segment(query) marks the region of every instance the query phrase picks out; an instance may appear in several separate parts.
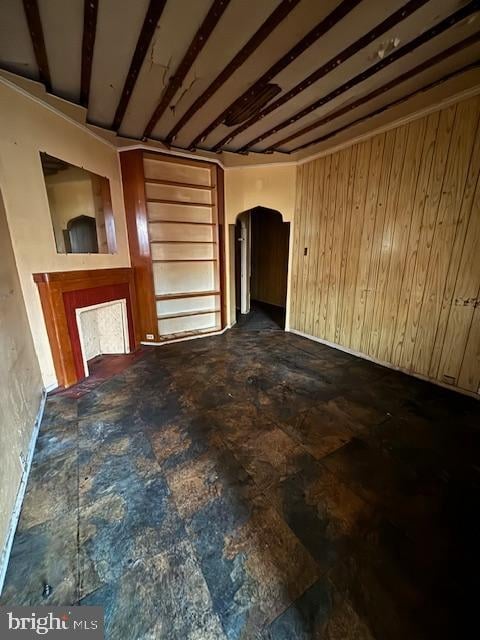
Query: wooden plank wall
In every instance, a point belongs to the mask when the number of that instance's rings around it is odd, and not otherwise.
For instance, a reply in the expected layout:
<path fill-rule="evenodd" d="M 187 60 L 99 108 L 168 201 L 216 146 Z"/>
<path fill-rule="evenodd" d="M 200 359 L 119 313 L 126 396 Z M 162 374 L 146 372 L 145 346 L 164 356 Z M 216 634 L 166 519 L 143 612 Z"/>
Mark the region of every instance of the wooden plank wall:
<path fill-rule="evenodd" d="M 261 208 L 255 208 L 251 214 L 252 257 L 251 284 L 251 298 L 263 302 L 282 307 L 286 306 L 289 237 L 289 223 L 283 223 L 280 214 Z"/>
<path fill-rule="evenodd" d="M 406 371 L 477 393 L 480 385 L 480 97 L 474 97 L 333 154 L 298 167 L 291 292 L 291 328 L 348 348 Z"/>

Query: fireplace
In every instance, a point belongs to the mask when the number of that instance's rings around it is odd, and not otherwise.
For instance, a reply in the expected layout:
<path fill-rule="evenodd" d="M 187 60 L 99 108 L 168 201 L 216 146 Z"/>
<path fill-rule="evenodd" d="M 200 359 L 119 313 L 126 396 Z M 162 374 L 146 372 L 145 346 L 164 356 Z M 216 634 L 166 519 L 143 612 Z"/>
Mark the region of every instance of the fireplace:
<path fill-rule="evenodd" d="M 87 271 L 58 272 L 34 274 L 34 279 L 38 287 L 59 386 L 68 387 L 88 376 L 88 357 L 97 349 L 103 349 L 105 353 L 127 353 L 138 349 L 140 340 L 137 330 L 135 288 L 132 268 L 119 268 Z M 98 327 L 97 337 L 93 337 L 92 328 Z"/>
<path fill-rule="evenodd" d="M 89 369 L 88 362 L 97 356 L 108 354 L 122 354 L 129 353 L 129 340 L 127 310 L 126 299 L 122 299 L 78 308 L 75 311 L 85 377 L 89 375 Z"/>

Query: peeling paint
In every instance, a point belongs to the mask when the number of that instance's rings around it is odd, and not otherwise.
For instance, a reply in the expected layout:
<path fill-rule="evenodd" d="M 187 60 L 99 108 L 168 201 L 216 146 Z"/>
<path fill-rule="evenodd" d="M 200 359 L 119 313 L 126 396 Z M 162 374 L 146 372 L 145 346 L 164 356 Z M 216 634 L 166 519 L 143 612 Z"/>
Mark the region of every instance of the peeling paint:
<path fill-rule="evenodd" d="M 170 105 L 170 109 L 174 115 L 175 114 L 175 110 L 182 101 L 187 94 L 191 92 L 192 88 L 197 82 L 199 79 L 195 73 L 193 78 L 189 85 L 184 87 L 183 83 L 181 87 L 181 92 L 178 100 Z"/>

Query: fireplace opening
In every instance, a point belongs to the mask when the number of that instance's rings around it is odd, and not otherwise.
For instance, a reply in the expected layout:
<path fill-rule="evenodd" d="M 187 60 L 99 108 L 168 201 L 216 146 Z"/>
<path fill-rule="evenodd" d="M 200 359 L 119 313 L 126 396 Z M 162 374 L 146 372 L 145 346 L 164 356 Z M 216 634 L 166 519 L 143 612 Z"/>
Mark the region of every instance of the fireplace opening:
<path fill-rule="evenodd" d="M 89 377 L 89 362 L 100 355 L 125 354 L 130 352 L 126 298 L 75 309 L 85 377 Z"/>

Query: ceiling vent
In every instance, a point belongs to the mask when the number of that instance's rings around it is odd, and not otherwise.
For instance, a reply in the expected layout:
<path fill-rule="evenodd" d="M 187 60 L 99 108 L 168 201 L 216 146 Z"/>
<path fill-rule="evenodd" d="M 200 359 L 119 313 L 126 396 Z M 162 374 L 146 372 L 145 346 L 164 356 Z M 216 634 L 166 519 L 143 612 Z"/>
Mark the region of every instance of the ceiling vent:
<path fill-rule="evenodd" d="M 277 84 L 265 84 L 253 93 L 235 103 L 229 110 L 223 123 L 227 126 L 235 126 L 241 124 L 251 117 L 255 115 L 274 97 L 282 90 Z"/>

